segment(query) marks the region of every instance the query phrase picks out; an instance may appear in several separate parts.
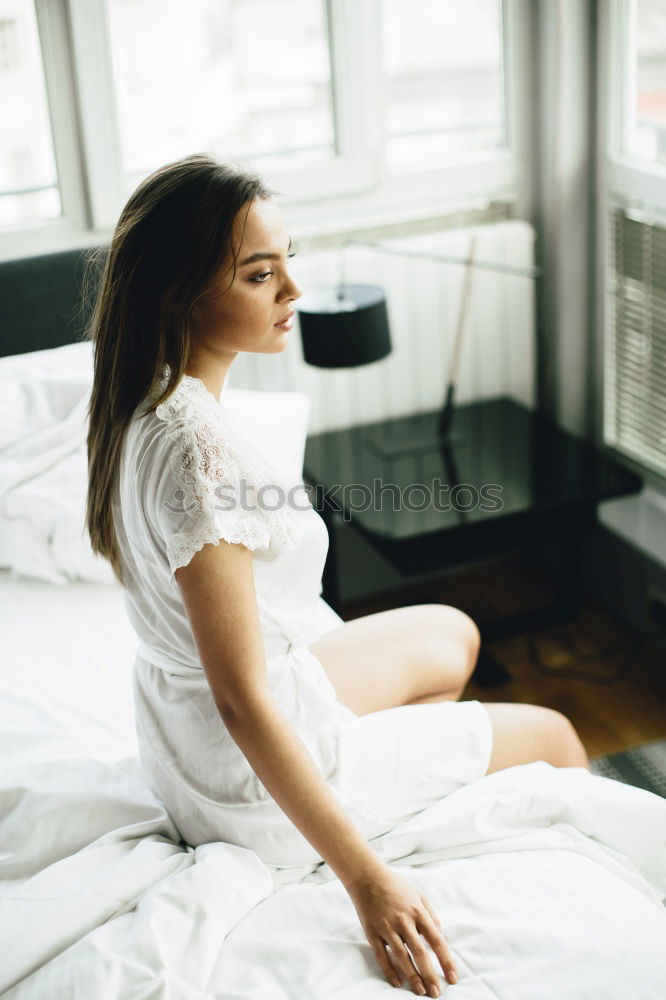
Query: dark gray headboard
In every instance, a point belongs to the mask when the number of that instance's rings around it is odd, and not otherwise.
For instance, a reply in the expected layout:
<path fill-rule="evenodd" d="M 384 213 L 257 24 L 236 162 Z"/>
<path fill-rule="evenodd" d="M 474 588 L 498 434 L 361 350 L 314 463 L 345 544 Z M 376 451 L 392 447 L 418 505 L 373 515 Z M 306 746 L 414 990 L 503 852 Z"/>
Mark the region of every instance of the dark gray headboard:
<path fill-rule="evenodd" d="M 79 316 L 86 249 L 83 248 L 0 262 L 0 356 L 22 353 L 64 345 L 84 339 L 87 314 Z"/>

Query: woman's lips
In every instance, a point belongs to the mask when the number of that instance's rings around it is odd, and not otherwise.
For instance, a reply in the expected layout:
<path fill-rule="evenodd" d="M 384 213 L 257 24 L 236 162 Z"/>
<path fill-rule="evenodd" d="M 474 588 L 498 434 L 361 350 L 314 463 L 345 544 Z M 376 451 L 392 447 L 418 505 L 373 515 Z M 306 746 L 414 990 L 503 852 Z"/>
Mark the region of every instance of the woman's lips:
<path fill-rule="evenodd" d="M 291 329 L 293 325 L 294 314 L 293 312 L 288 315 L 286 319 L 278 323 L 273 325 L 279 329 L 287 331 Z"/>

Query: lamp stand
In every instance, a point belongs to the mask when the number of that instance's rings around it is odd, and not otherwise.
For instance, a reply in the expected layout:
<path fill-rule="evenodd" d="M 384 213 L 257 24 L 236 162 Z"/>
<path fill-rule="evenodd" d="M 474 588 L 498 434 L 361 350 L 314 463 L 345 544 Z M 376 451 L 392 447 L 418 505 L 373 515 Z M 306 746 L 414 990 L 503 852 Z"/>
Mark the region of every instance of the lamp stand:
<path fill-rule="evenodd" d="M 444 402 L 440 411 L 417 414 L 404 418 L 389 418 L 380 428 L 370 428 L 363 436 L 368 448 L 383 457 L 398 457 L 441 450 L 464 444 L 466 437 L 451 430 L 454 416 L 454 398 L 462 346 L 469 309 L 472 273 L 474 268 L 477 238 L 475 232 L 471 238 L 470 248 L 465 267 L 465 275 L 462 296 L 458 314 L 456 335 Z"/>

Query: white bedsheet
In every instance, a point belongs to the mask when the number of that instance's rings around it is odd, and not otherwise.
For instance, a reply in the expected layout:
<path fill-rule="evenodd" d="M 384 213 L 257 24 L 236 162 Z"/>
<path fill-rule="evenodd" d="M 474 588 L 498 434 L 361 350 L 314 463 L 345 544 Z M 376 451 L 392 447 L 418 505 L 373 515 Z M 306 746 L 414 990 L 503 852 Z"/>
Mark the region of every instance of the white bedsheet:
<path fill-rule="evenodd" d="M 329 867 L 269 871 L 251 851 L 219 843 L 192 849 L 181 844 L 166 812 L 142 781 L 136 762 L 130 684 L 134 645 L 118 587 L 81 583 L 61 587 L 0 575 L 0 602 L 3 642 L 0 678 L 0 993 L 9 1000 L 194 1000 L 217 997 L 226 1000 L 332 997 L 351 1000 L 388 996 L 392 991 L 377 966 L 349 898 Z M 579 769 L 557 769 L 539 762 L 492 774 L 456 792 L 373 843 L 384 858 L 423 889 L 440 916 L 460 974 L 460 983 L 441 992 L 464 1000 L 614 1000 L 663 1000 L 666 992 L 666 800 Z"/>

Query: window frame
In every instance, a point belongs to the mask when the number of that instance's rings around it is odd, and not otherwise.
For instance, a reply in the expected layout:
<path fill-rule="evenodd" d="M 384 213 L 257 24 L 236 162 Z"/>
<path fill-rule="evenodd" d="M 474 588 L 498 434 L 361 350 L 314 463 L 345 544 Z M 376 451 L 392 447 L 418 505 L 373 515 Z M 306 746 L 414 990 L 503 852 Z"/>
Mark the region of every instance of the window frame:
<path fill-rule="evenodd" d="M 361 228 L 421 220 L 458 209 L 477 208 L 498 200 L 511 200 L 526 218 L 529 212 L 530 48 L 530 0 L 502 0 L 503 68 L 507 147 L 471 155 L 465 161 L 440 169 L 389 176 L 384 163 L 382 53 L 380 30 L 381 0 L 325 0 L 331 41 L 331 73 L 334 117 L 339 155 L 336 160 L 264 175 L 279 204 L 289 211 L 290 230 L 297 240 L 343 235 Z M 127 196 L 123 188 L 105 0 L 35 0 L 63 212 L 60 219 L 0 230 L 0 259 L 76 246 L 95 244 L 108 238 Z"/>
<path fill-rule="evenodd" d="M 631 155 L 625 151 L 625 141 L 628 113 L 627 105 L 629 96 L 623 86 L 629 71 L 630 47 L 626 40 L 630 37 L 631 11 L 637 0 L 610 0 L 607 6 L 602 4 L 600 13 L 602 18 L 600 41 L 607 53 L 601 91 L 605 96 L 603 115 L 605 119 L 606 131 L 604 146 L 605 190 L 611 195 L 634 202 L 642 202 L 666 214 L 666 165 L 647 161 Z"/>
<path fill-rule="evenodd" d="M 0 229 L 0 259 L 25 256 L 78 246 L 90 241 L 90 218 L 88 210 L 84 166 L 80 148 L 80 134 L 76 103 L 77 98 L 72 69 L 73 63 L 66 4 L 66 0 L 35 0 L 35 11 L 40 39 L 45 84 L 49 109 L 54 156 L 61 203 L 62 216 L 51 220 L 35 220 Z"/>
<path fill-rule="evenodd" d="M 598 7 L 597 64 L 598 125 L 595 192 L 598 209 L 596 213 L 595 330 L 594 372 L 595 376 L 594 438 L 596 444 L 607 450 L 624 466 L 642 477 L 646 483 L 663 492 L 666 478 L 605 441 L 604 410 L 606 367 L 606 334 L 608 318 L 608 250 L 610 237 L 611 211 L 616 208 L 645 212 L 661 225 L 666 225 L 666 167 L 628 155 L 624 150 L 624 133 L 626 118 L 626 94 L 623 89 L 627 62 L 631 53 L 627 38 L 627 20 L 633 0 L 610 0 Z"/>

